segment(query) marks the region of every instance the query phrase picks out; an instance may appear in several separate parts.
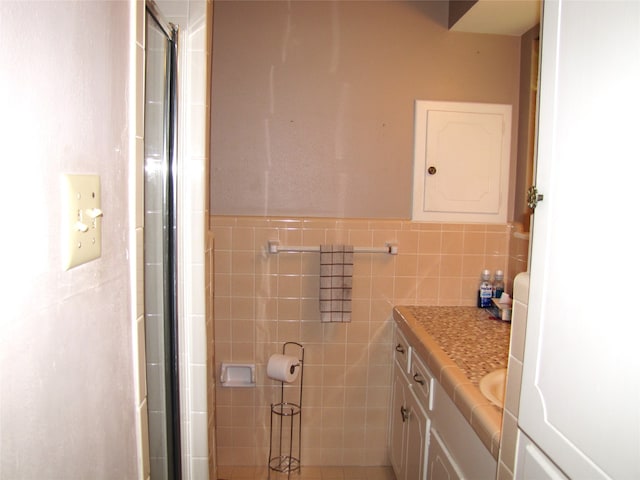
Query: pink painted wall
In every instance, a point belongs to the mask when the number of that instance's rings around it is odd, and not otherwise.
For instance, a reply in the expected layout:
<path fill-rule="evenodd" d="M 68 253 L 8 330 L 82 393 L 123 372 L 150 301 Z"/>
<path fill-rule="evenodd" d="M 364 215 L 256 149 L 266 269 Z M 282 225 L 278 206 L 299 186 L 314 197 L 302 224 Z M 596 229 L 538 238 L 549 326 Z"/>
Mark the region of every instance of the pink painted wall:
<path fill-rule="evenodd" d="M 447 31 L 447 2 L 372 1 L 236 2 L 215 2 L 213 53 L 211 207 L 212 214 L 396 218 L 410 218 L 413 165 L 414 99 L 500 103 L 513 104 L 512 167 L 515 161 L 518 110 L 520 41 L 517 37 L 451 32 Z"/>
<path fill-rule="evenodd" d="M 0 2 L 0 91 L 3 170 L 0 182 L 3 229 L 0 253 L 0 294 L 3 309 L 0 319 L 0 478 L 126 479 L 138 478 L 130 284 L 129 237 L 129 141 L 128 104 L 129 86 L 130 6 L 128 2 L 4 2 Z M 61 237 L 62 227 L 60 175 L 64 173 L 92 173 L 101 177 L 103 221 L 101 258 L 65 272 L 61 261 Z"/>

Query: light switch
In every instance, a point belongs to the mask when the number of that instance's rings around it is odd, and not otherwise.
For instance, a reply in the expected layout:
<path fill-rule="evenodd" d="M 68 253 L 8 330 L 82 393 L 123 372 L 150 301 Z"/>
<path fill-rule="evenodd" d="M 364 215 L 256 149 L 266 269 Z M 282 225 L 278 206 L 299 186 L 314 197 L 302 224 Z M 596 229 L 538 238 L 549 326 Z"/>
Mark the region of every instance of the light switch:
<path fill-rule="evenodd" d="M 63 203 L 62 207 L 63 233 L 63 268 L 66 270 L 100 257 L 101 253 L 101 226 L 103 213 L 101 209 L 100 190 L 100 179 L 98 175 L 62 175 L 62 189 Z"/>

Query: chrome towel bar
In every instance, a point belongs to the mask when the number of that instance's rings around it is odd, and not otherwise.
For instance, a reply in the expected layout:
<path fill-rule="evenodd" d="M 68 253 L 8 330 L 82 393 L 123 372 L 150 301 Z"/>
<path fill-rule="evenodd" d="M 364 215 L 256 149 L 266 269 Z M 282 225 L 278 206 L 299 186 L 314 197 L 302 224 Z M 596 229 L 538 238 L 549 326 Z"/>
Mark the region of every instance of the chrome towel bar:
<path fill-rule="evenodd" d="M 320 252 L 320 246 L 280 246 L 279 241 L 268 241 L 268 252 L 274 254 L 282 252 Z M 394 255 L 398 255 L 398 247 L 396 243 L 386 242 L 384 247 L 354 247 L 354 253 L 382 253 Z"/>

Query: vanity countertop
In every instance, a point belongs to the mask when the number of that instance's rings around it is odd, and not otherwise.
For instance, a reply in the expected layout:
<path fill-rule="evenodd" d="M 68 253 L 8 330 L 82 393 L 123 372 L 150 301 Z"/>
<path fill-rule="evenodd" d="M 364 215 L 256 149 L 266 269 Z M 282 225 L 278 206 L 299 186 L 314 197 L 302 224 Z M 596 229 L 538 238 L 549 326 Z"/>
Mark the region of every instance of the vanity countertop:
<path fill-rule="evenodd" d="M 492 371 L 507 366 L 510 334 L 510 323 L 495 319 L 486 310 L 472 307 L 408 306 L 396 306 L 393 313 L 394 319 L 406 338 L 415 348 L 454 403 L 493 456 L 497 459 L 499 450 L 502 418 L 502 410 L 489 402 L 480 391 L 478 385 L 481 378 Z"/>

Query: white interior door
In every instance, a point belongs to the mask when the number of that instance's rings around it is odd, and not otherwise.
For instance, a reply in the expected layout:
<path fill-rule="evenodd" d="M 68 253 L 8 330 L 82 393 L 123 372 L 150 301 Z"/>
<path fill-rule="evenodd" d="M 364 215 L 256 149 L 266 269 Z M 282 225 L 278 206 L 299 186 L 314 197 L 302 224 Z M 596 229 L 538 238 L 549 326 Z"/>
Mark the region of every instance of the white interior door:
<path fill-rule="evenodd" d="M 640 250 L 635 232 L 639 206 L 637 188 L 640 173 L 637 140 L 640 129 L 640 1 L 601 2 L 546 1 L 543 14 L 538 153 L 536 183 L 544 198 L 534 213 L 530 290 L 519 426 L 570 478 L 640 478 L 640 322 L 634 302 L 638 297 L 638 273 L 640 269 Z"/>

